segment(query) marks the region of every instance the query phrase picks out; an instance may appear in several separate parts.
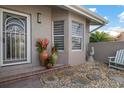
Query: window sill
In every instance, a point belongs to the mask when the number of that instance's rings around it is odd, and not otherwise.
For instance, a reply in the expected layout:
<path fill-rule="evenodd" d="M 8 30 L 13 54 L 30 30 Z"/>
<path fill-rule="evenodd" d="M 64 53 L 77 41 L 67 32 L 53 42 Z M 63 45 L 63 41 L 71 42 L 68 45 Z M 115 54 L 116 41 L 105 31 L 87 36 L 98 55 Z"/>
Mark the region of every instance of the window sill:
<path fill-rule="evenodd" d="M 65 51 L 63 50 L 58 50 L 59 53 L 60 51 L 60 53 Z"/>
<path fill-rule="evenodd" d="M 72 52 L 82 52 L 84 50 L 72 50 Z"/>

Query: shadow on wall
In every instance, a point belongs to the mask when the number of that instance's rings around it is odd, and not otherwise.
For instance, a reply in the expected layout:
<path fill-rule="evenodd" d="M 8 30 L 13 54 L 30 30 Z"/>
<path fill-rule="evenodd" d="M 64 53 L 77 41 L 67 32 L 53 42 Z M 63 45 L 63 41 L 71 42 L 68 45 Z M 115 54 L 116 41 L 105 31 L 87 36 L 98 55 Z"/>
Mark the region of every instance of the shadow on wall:
<path fill-rule="evenodd" d="M 90 43 L 88 45 L 88 55 L 92 46 L 93 48 L 94 46 L 94 51 L 95 55 L 94 53 L 94 58 L 96 61 L 105 62 L 107 63 L 108 61 L 108 57 L 111 56 L 115 56 L 116 55 L 116 51 L 122 49 L 124 49 L 124 41 L 121 41 L 117 42 L 104 42 Z"/>

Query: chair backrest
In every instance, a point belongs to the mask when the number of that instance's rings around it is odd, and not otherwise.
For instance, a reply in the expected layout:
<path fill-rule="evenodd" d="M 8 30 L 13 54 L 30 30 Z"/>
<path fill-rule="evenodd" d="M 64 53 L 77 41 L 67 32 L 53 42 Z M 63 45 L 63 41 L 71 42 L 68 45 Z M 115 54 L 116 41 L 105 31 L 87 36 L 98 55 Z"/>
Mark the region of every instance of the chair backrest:
<path fill-rule="evenodd" d="M 115 63 L 122 64 L 124 64 L 124 49 L 120 49 L 122 50 L 118 50 L 116 54 L 115 61 Z"/>

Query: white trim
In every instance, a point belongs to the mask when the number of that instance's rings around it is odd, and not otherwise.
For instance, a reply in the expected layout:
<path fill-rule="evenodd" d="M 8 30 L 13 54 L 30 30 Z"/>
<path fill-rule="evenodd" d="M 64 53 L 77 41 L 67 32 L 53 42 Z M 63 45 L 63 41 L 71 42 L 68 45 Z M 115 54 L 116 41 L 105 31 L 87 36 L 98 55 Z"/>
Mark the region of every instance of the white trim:
<path fill-rule="evenodd" d="M 83 31 L 83 36 L 82 40 L 83 38 L 82 42 L 83 46 L 82 44 L 83 48 L 83 51 L 87 52 L 85 51 L 87 51 L 86 46 L 86 41 L 85 41 L 87 37 L 86 36 L 86 31 L 87 29 L 86 24 L 83 24 L 83 28 L 84 26 Z"/>
<path fill-rule="evenodd" d="M 72 50 L 72 52 L 82 52 L 82 49 L 78 49 L 80 50 Z"/>
<path fill-rule="evenodd" d="M 30 42 L 31 38 L 31 33 L 30 29 L 31 31 L 30 26 L 30 15 L 28 15 L 27 18 L 27 63 L 31 63 L 31 46 L 30 48 L 31 44 L 31 40 Z"/>
<path fill-rule="evenodd" d="M 3 64 L 0 66 L 7 66 L 16 65 L 29 63 L 31 62 L 24 61 L 22 62 L 15 63 L 7 64 Z"/>
<path fill-rule="evenodd" d="M 11 61 L 15 61 L 18 60 L 16 61 L 26 60 L 26 58 L 22 58 L 24 59 L 16 59 L 6 60 L 6 62 L 9 61 L 7 62 Z"/>
<path fill-rule="evenodd" d="M 0 9 L 0 40 L 3 40 L 3 36 L 2 37 L 3 33 L 3 22 L 2 24 L 3 20 L 3 16 L 2 18 L 3 12 L 6 12 L 19 15 L 21 16 L 25 16 L 27 19 L 27 29 L 26 27 L 27 31 L 27 53 L 26 51 L 27 55 L 27 61 L 19 62 L 15 63 L 3 64 L 3 47 L 2 49 L 3 45 L 3 41 L 1 42 L 2 44 L 0 44 L 1 45 L 0 50 L 1 51 L 0 54 L 1 58 L 0 56 L 0 66 L 4 66 L 13 65 L 19 64 L 30 63 L 31 61 L 31 52 L 30 43 L 31 45 L 30 38 L 31 36 L 29 35 L 31 34 L 30 31 L 30 15 L 18 12 L 5 9 L 1 8 Z M 24 57 L 25 59 L 25 54 Z"/>
<path fill-rule="evenodd" d="M 54 45 L 54 22 L 52 20 L 52 48 Z"/>
<path fill-rule="evenodd" d="M 72 36 L 72 37 L 83 38 L 83 36 L 73 35 Z"/>
<path fill-rule="evenodd" d="M 64 50 L 58 50 L 58 52 L 64 52 Z"/>
<path fill-rule="evenodd" d="M 30 15 L 23 13 L 21 13 L 13 10 L 3 9 L 5 8 L 0 8 L 1 10 L 7 12 L 20 15 L 27 17 Z"/>
<path fill-rule="evenodd" d="M 2 66 L 3 60 L 3 52 L 2 54 L 3 47 L 1 46 L 3 46 L 2 42 L 4 42 L 2 40 L 3 36 L 2 29 L 3 19 L 1 18 L 3 18 L 2 14 L 2 10 L 0 8 L 0 66 Z"/>

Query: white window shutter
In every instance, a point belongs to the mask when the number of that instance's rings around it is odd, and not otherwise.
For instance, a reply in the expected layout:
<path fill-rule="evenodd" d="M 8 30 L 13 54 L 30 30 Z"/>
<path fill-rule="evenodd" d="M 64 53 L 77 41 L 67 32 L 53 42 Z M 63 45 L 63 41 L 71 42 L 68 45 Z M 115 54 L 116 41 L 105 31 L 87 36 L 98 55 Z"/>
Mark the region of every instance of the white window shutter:
<path fill-rule="evenodd" d="M 83 31 L 83 25 L 79 23 L 72 21 L 72 50 L 81 50 L 82 49 L 82 45 Z"/>
<path fill-rule="evenodd" d="M 54 21 L 54 33 L 53 31 L 54 39 L 54 45 L 57 45 L 59 51 L 60 50 L 64 50 L 64 21 L 63 20 L 61 21 Z"/>
<path fill-rule="evenodd" d="M 82 31 L 83 33 L 82 29 L 83 31 L 82 26 L 82 25 L 78 23 L 74 22 L 72 22 L 72 35 L 82 36 Z"/>

